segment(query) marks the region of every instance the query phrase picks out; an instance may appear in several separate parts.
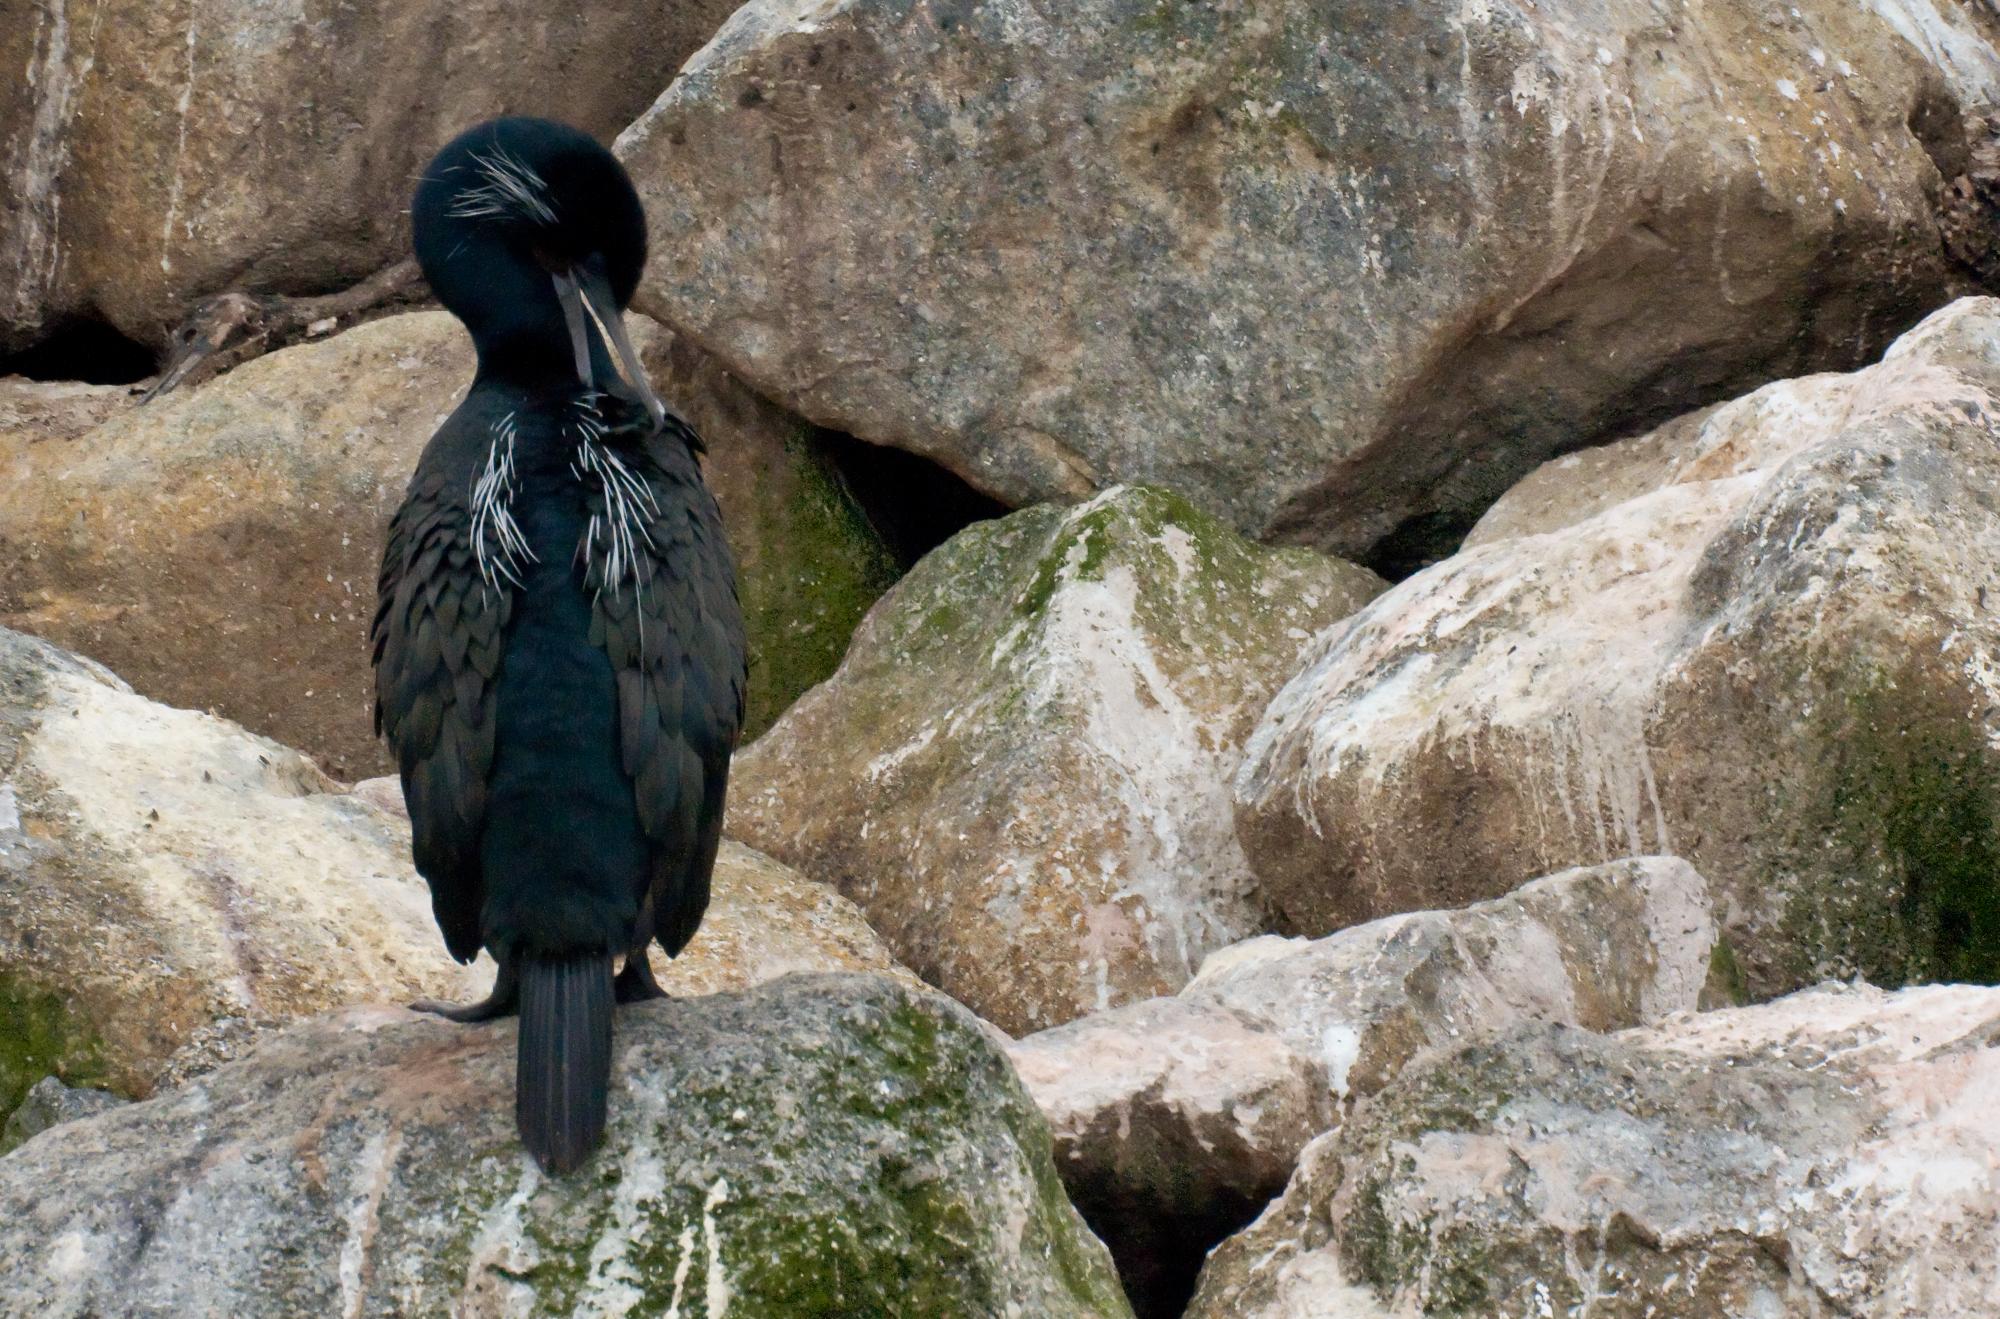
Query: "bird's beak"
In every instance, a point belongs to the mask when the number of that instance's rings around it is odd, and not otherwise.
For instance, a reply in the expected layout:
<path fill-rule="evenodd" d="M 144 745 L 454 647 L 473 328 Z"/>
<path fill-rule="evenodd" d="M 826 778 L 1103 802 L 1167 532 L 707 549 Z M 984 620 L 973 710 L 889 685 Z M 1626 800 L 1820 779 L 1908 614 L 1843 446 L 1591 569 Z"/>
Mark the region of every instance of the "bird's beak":
<path fill-rule="evenodd" d="M 579 382 L 587 388 L 598 389 L 591 362 L 587 324 L 594 319 L 607 342 L 614 348 L 628 383 L 651 416 L 656 430 L 665 424 L 666 407 L 653 388 L 627 332 L 623 318 L 600 259 L 594 258 L 552 275 L 571 340 Z"/>

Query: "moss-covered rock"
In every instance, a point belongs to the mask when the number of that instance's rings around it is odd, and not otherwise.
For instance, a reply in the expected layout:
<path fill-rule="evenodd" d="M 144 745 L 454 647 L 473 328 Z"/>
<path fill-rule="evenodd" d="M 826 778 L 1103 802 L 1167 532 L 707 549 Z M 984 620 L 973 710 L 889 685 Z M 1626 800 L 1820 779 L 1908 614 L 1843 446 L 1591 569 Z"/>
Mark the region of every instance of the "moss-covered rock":
<path fill-rule="evenodd" d="M 235 1055 L 263 1030 L 341 1004 L 420 997 L 477 998 L 491 981 L 490 963 L 461 968 L 449 959 L 433 921 L 427 889 L 411 867 L 408 820 L 362 793 L 343 792 L 299 753 L 218 718 L 145 700 L 102 669 L 42 642 L 0 628 L 0 1121 L 43 1076 L 138 1096 Z M 737 989 L 794 971 L 877 970 L 904 975 L 850 902 L 749 849 L 728 842 L 719 856 L 709 917 L 683 956 L 658 968 L 675 994 Z"/>
<path fill-rule="evenodd" d="M 1612 1319 L 1709 1319 L 1713 1316 L 1839 1314 L 1885 1319 L 1992 1314 L 2000 1303 L 2000 1278 L 1989 1263 L 2000 1242 L 2000 1196 L 1990 1172 L 1997 1113 L 1987 1097 L 2000 1081 L 2000 991 L 1958 985 L 1902 991 L 1831 985 L 1761 1005 L 1686 1016 L 1606 1036 L 1548 1024 L 1422 1058 L 1338 1130 L 1309 1145 L 1281 1201 L 1210 1257 L 1189 1319 L 1270 1319 L 1315 1313 L 1374 1319 L 1411 1315 L 1528 1319 L 1583 1312 Z"/>
<path fill-rule="evenodd" d="M 459 1027 L 392 1008 L 355 1009 L 297 1025 L 241 1060 L 164 1097 L 45 1133 L 0 1163 L 0 1303 L 5 1313 L 514 1314 L 672 1314 L 682 1316 L 1129 1316 L 1106 1255 L 1062 1195 L 1043 1121 L 982 1025 L 955 1003 L 876 976 L 794 976 L 748 992 L 643 1005 L 620 1011 L 608 1142 L 589 1165 L 568 1179 L 543 1178 L 517 1144 L 512 1123 L 513 1026 Z"/>
<path fill-rule="evenodd" d="M 1763 997 L 1834 975 L 1897 984 L 1934 978 L 2000 980 L 2000 590 L 2000 301 L 1968 298 L 1936 313 L 1863 371 L 1782 382 L 1618 445 L 1550 463 L 1496 505 L 1459 555 L 1405 581 L 1324 639 L 1303 671 L 1271 704 L 1238 783 L 1239 830 L 1258 874 L 1291 925 L 1305 930 L 1485 896 L 1535 871 L 1649 849 L 1684 855 L 1715 885 L 1734 964 L 1721 991 Z"/>
<path fill-rule="evenodd" d="M 738 756 L 731 802 L 732 833 L 856 898 L 908 966 L 1016 1034 L 1180 986 L 1209 950 L 1260 931 L 1263 917 L 1232 828 L 1227 787 L 1245 734 L 1309 637 L 1381 589 L 1372 573 L 1303 549 L 1262 549 L 1168 491 L 1121 487 L 1075 507 L 1042 506 L 968 528 L 921 561 L 866 618 L 836 676 L 801 699 L 772 730 Z"/>

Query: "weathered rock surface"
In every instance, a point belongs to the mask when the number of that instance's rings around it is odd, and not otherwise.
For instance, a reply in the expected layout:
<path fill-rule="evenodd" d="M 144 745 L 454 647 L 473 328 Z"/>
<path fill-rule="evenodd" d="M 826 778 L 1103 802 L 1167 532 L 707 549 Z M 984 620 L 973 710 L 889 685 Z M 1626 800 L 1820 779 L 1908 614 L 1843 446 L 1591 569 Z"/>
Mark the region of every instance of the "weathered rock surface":
<path fill-rule="evenodd" d="M 734 7 L 730 0 L 682 0 L 549 10 L 504 0 L 357 7 L 317 0 L 277 9 L 251 0 L 212 0 L 181 6 L 55 0 L 7 6 L 0 29 L 0 198 L 0 351 L 19 347 L 69 320 L 105 320 L 130 337 L 157 347 L 195 300 L 230 287 L 318 294 L 356 281 L 408 252 L 407 209 L 415 175 L 446 140 L 478 119 L 509 111 L 550 115 L 607 137 L 643 109 Z"/>
<path fill-rule="evenodd" d="M 868 615 L 836 676 L 803 697 L 770 732 L 738 756 L 731 798 L 730 832 L 856 899 L 905 964 L 1015 1035 L 1179 987 L 1209 951 L 1264 928 L 1231 824 L 1228 785 L 1243 737 L 1313 631 L 1354 609 L 1380 586 L 1370 573 L 1304 550 L 1259 550 L 1172 494 L 1121 487 L 1075 509 L 1043 506 L 970 528 L 925 559 Z"/>
<path fill-rule="evenodd" d="M 489 963 L 459 968 L 446 953 L 431 917 L 428 892 L 410 865 L 408 823 L 363 797 L 341 792 L 302 755 L 214 717 L 149 703 L 103 670 L 32 639 L 0 629 L 0 1116 L 43 1075 L 137 1095 L 235 1056 L 264 1029 L 300 1016 L 356 1001 L 482 997 L 493 972 Z M 726 844 L 719 861 L 710 916 L 683 958 L 658 967 L 670 992 L 693 995 L 740 988 L 798 970 L 888 972 L 912 985 L 849 902 L 747 849 Z"/>
<path fill-rule="evenodd" d="M 202 387 L 139 407 L 126 406 L 85 432 L 68 419 L 117 391 L 87 391 L 56 419 L 46 393 L 0 393 L 0 621 L 94 656 L 157 700 L 216 711 L 316 756 L 341 778 L 383 772 L 391 765 L 373 733 L 366 635 L 384 531 L 424 444 L 461 396 L 474 368 L 469 339 L 445 312 L 392 316 L 321 341 L 270 354 Z M 798 692 L 832 672 L 859 616 L 893 577 L 894 564 L 798 421 L 757 399 L 651 323 L 635 317 L 634 333 L 663 392 L 706 429 L 709 471 L 721 499 L 750 610 L 755 718 L 766 721 Z"/>
<path fill-rule="evenodd" d="M 130 1102 L 106 1090 L 66 1086 L 51 1074 L 32 1085 L 0 1129 L 0 1155 L 10 1151 L 31 1137 L 57 1125 L 95 1115 Z"/>
<path fill-rule="evenodd" d="M 1077 1205 L 1112 1251 L 1140 1315 L 1180 1315 L 1207 1250 L 1246 1223 L 1284 1187 L 1305 1145 L 1423 1055 L 1539 1020 L 1603 1031 L 1648 1023 L 1697 1006 L 1716 935 L 1704 880 L 1682 860 L 1653 856 L 1548 876 L 1505 897 L 1466 909 L 1391 917 L 1314 941 L 1262 937 L 1213 953 L 1181 994 L 1086 1017 L 1015 1042 L 1009 1053 L 1054 1130 L 1057 1164 Z"/>
<path fill-rule="evenodd" d="M 1866 371 L 1781 382 L 1643 437 L 1551 463 L 1497 505 L 1460 555 L 1408 580 L 1320 638 L 1302 672 L 1272 701 L 1237 782 L 1239 834 L 1266 892 L 1291 928 L 1312 933 L 1401 909 L 1458 904 L 1502 890 L 1524 873 L 1651 849 L 1684 855 L 1716 886 L 1718 911 L 1750 992 L 1764 997 L 1827 974 L 1861 972 L 1875 983 L 2000 977 L 2000 667 L 2000 444 L 2000 302 L 1970 298 L 1934 315 Z"/>
<path fill-rule="evenodd" d="M 35 1138 L 0 1164 L 0 1314 L 42 1316 L 184 1313 L 401 1314 L 944 1315 L 1129 1316 L 1106 1256 L 1068 1204 L 1049 1160 L 1047 1130 L 999 1051 L 969 1013 L 941 997 L 868 976 L 795 977 L 746 993 L 640 1005 L 619 1012 L 607 1148 L 578 1176 L 544 1180 L 518 1146 L 511 1110 L 514 1028 L 506 1023 L 464 1028 L 388 1007 L 356 1008 L 299 1025 L 185 1089 Z"/>
<path fill-rule="evenodd" d="M 12 376 L 0 378 L 0 442 L 11 459 L 24 445 L 66 441 L 81 435 L 130 404 L 131 396 L 125 387 L 93 385 L 70 381 L 42 381 Z"/>
<path fill-rule="evenodd" d="M 1353 1 L 1164 5 L 1132 0 L 975 6 L 946 0 L 756 0 L 740 9 L 618 143 L 648 202 L 654 249 L 640 304 L 715 353 L 759 390 L 823 424 L 930 455 L 1011 504 L 1083 496 L 1112 482 L 1154 482 L 1185 492 L 1247 533 L 1304 540 L 1378 566 L 1422 562 L 1450 544 L 1510 484 L 1551 454 L 1801 370 L 1858 365 L 1945 294 L 1933 194 L 1963 166 L 1959 108 L 2000 99 L 2000 58 L 1954 3 L 1730 0 L 1671 12 L 1628 0 L 1555 12 L 1522 0 L 1446 8 Z"/>
<path fill-rule="evenodd" d="M 1608 1036 L 1549 1026 L 1429 1058 L 1407 1071 L 1341 1130 L 1313 1143 L 1281 1202 L 1210 1257 L 1191 1316 L 1197 1319 L 1472 1314 L 1507 1319 L 1587 1312 L 1613 1319 L 1708 1319 L 1712 1316 L 1843 1314 L 1879 1319 L 1941 1319 L 1991 1314 L 2000 1308 L 2000 1188 L 1992 1168 L 2000 1134 L 1991 1097 L 2000 1081 L 2000 990 L 1957 986 L 1885 991 L 1837 986 Z"/>

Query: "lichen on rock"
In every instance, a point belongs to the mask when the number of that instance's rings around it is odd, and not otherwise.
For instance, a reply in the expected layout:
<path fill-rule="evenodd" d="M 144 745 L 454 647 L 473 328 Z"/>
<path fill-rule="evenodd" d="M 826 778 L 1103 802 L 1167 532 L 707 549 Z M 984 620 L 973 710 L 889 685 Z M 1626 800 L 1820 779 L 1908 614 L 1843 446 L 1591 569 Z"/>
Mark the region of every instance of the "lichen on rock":
<path fill-rule="evenodd" d="M 1584 1310 L 1613 1319 L 1836 1313 L 1885 1319 L 1991 1314 L 2000 1296 L 1989 1261 L 2000 1238 L 2000 1211 L 1991 1174 L 1993 1106 L 1984 1099 L 2000 1076 L 1992 1041 L 2000 1016 L 2000 991 L 1961 985 L 1888 992 L 1861 986 L 1826 986 L 1761 1005 L 1689 1016 L 1606 1036 L 1564 1027 L 1535 1027 L 1431 1056 L 1407 1071 L 1348 1125 L 1309 1146 L 1282 1200 L 1209 1259 L 1190 1319 L 1262 1319 L 1328 1312 L 1373 1319 L 1414 1313 L 1532 1319 Z"/>
<path fill-rule="evenodd" d="M 462 1027 L 390 1008 L 357 1008 L 308 1021 L 266 1040 L 254 1053 L 171 1094 L 45 1133 L 0 1163 L 0 1313 L 271 1312 L 367 1316 L 452 1311 L 459 1314 L 896 1315 L 1130 1316 L 1106 1256 L 1062 1196 L 1042 1120 L 983 1027 L 948 999 L 868 975 L 791 977 L 747 992 L 643 1005 L 620 1011 L 608 1143 L 591 1165 L 567 1179 L 544 1179 L 518 1145 L 512 1125 L 513 1026 Z"/>
<path fill-rule="evenodd" d="M 1548 464 L 1491 509 L 1460 554 L 1407 580 L 1319 639 L 1301 673 L 1272 701 L 1237 782 L 1239 833 L 1260 879 L 1289 927 L 1311 932 L 1400 909 L 1469 901 L 1534 871 L 1652 849 L 1685 855 L 1711 882 L 1744 990 L 1757 997 L 1857 972 L 1882 981 L 2000 977 L 2000 630 L 1989 601 L 2000 588 L 2000 376 L 1990 346 L 2000 329 L 2000 301 L 1973 297 L 1939 310 L 1865 370 L 1784 381 L 1629 441 Z"/>
<path fill-rule="evenodd" d="M 1314 630 L 1354 609 L 1381 585 L 1371 573 L 1306 550 L 1258 548 L 1169 492 L 1120 487 L 1074 508 L 1042 506 L 968 528 L 929 555 L 868 614 L 835 677 L 808 694 L 738 758 L 729 818 L 732 833 L 855 898 L 905 964 L 1015 1033 L 1179 987 L 1209 950 L 1262 929 L 1261 909 L 1232 830 L 1227 787 L 1243 736 Z"/>

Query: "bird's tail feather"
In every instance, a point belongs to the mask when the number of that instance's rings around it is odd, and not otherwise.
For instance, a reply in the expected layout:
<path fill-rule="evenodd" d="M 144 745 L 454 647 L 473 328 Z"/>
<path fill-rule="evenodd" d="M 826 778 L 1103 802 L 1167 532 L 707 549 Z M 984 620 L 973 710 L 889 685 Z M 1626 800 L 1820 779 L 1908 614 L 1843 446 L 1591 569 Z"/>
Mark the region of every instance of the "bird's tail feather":
<path fill-rule="evenodd" d="M 601 1141 L 606 1121 L 611 1053 L 613 998 L 612 958 L 604 953 L 541 957 L 524 954 L 519 958 L 520 1020 L 517 1054 L 516 1124 L 525 1146 L 544 1170 L 556 1175 L 576 1170 Z"/>

